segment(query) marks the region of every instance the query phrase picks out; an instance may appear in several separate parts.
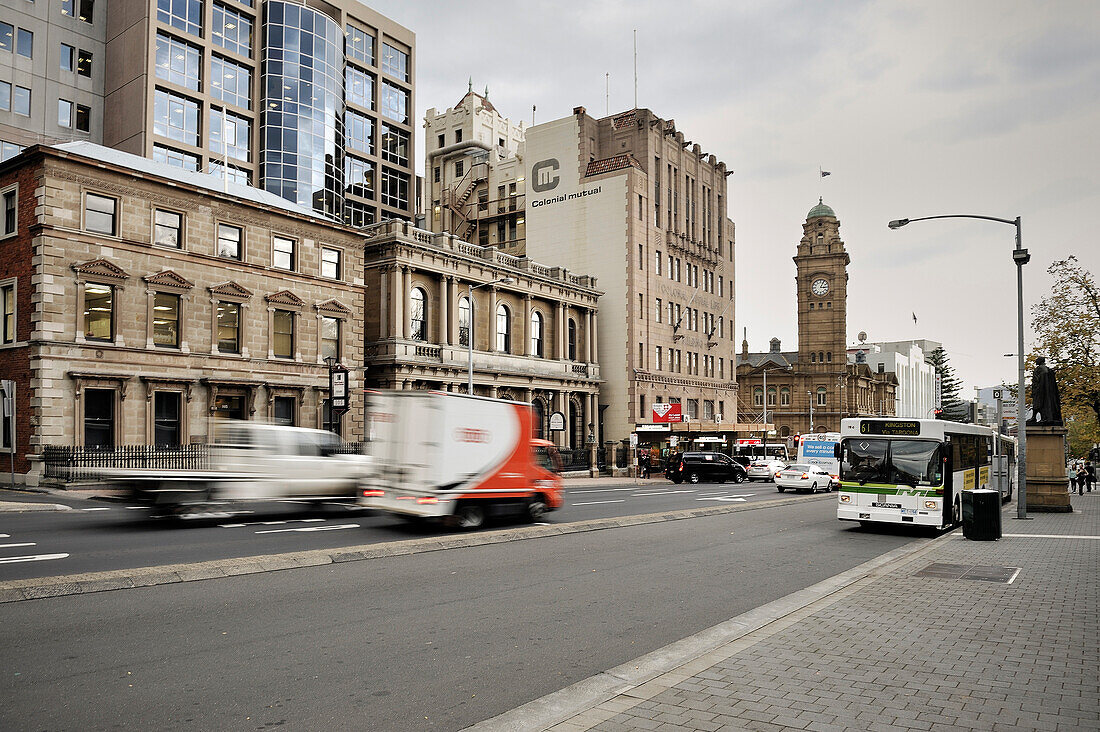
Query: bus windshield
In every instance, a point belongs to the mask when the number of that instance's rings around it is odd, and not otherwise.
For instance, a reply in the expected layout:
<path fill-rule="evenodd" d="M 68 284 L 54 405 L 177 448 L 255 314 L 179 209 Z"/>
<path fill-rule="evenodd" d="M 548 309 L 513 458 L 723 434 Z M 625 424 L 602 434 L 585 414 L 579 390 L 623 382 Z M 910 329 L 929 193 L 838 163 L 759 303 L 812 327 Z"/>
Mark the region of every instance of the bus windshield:
<path fill-rule="evenodd" d="M 841 472 L 842 479 L 857 481 L 862 484 L 871 483 L 935 487 L 942 485 L 942 454 L 939 442 L 914 440 L 897 440 L 858 438 L 845 440 L 843 444 Z"/>

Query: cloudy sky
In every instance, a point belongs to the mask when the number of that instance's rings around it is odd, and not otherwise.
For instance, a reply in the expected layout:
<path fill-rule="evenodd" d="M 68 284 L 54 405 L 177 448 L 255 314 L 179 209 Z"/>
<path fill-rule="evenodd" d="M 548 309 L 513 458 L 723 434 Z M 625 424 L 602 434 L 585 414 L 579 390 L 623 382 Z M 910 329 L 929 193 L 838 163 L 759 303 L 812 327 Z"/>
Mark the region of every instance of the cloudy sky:
<path fill-rule="evenodd" d="M 676 122 L 679 130 L 732 167 L 729 214 L 736 224 L 737 330 L 747 326 L 751 349 L 763 351 L 773 335 L 791 349 L 797 340 L 793 257 L 805 216 L 820 195 L 836 210 L 850 257 L 848 336 L 851 343 L 862 329 L 872 341 L 925 338 L 942 341 L 967 388 L 1015 380 L 1016 330 L 1016 283 L 1013 227 L 991 222 L 956 220 L 921 222 L 890 232 L 889 219 L 946 214 L 976 214 L 1011 219 L 1021 215 L 1024 244 L 1034 257 L 1025 270 L 1025 297 L 1029 307 L 1049 290 L 1048 263 L 1075 253 L 1095 275 L 1100 268 L 1100 1 L 971 0 L 903 2 L 564 0 L 545 2 L 366 0 L 370 6 L 417 32 L 417 119 L 430 107 L 445 109 L 461 98 L 472 75 L 477 91 L 488 85 L 494 106 L 514 120 L 546 122 L 567 115 L 580 104 L 599 117 L 605 113 L 605 74 L 610 74 L 610 113 L 634 107 L 633 30 L 638 38 L 638 104 Z M 820 179 L 819 166 L 833 175 Z"/>

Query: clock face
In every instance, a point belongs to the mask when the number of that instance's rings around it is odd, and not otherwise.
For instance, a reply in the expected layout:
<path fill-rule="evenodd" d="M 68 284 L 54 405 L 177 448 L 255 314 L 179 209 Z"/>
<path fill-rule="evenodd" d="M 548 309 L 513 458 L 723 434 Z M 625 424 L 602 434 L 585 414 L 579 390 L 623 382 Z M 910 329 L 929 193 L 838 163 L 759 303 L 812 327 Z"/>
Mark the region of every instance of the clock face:
<path fill-rule="evenodd" d="M 827 280 L 822 278 L 814 280 L 811 286 L 811 290 L 814 295 L 823 296 L 827 294 L 829 290 L 829 284 Z"/>

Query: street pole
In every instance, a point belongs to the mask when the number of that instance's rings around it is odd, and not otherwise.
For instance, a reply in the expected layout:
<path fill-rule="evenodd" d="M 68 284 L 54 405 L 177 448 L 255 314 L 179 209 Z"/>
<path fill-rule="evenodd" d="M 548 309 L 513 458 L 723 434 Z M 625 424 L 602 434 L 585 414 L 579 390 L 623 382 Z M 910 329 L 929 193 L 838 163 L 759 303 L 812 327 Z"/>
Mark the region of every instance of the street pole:
<path fill-rule="evenodd" d="M 763 369 L 763 387 L 764 395 L 763 404 L 764 408 L 763 413 L 763 455 L 762 459 L 764 463 L 768 463 L 767 448 L 767 440 L 768 434 L 767 421 L 767 400 L 768 396 L 767 385 L 767 375 L 768 369 Z"/>
<path fill-rule="evenodd" d="M 812 434 L 814 432 L 813 417 L 813 395 L 811 391 L 807 391 L 809 407 L 809 428 L 808 432 Z"/>

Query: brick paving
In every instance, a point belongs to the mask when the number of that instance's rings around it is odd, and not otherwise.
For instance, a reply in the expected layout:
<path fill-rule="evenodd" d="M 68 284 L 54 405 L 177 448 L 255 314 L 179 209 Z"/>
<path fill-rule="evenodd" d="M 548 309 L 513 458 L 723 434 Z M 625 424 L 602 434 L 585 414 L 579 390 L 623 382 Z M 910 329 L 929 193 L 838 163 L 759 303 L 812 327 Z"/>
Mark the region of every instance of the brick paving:
<path fill-rule="evenodd" d="M 943 729 L 1018 730 L 1100 730 L 1100 491 L 1073 497 L 1074 514 L 1032 514 L 1032 520 L 1016 521 L 1014 505 L 1003 513 L 1003 538 L 996 542 L 971 542 L 956 532 L 854 584 L 554 726 L 554 732 L 625 732 L 633 730 L 726 732 L 732 730 L 939 730 Z M 913 576 L 932 562 L 1020 568 L 1011 585 L 981 580 Z"/>

